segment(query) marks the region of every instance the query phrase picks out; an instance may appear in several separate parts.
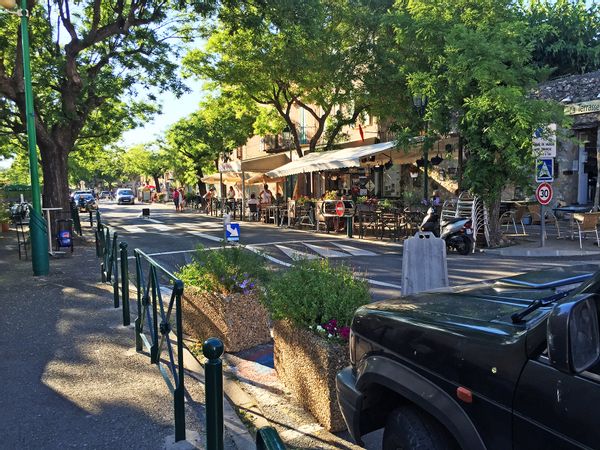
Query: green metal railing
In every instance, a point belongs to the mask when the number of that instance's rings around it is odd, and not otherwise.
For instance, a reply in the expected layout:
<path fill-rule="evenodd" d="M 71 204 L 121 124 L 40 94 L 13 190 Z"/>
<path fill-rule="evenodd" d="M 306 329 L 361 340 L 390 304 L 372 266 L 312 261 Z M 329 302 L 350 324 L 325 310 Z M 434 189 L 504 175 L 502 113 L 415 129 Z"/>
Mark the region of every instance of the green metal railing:
<path fill-rule="evenodd" d="M 82 231 L 80 218 L 78 205 L 73 201 L 71 201 L 71 217 L 73 221 L 73 223 L 74 231 L 80 236 L 82 236 Z"/>
<path fill-rule="evenodd" d="M 135 248 L 136 270 L 137 304 L 138 316 L 135 321 L 136 349 L 139 353 L 145 348 L 150 352 L 150 362 L 157 365 L 164 379 L 174 398 L 175 438 L 176 442 L 186 439 L 185 426 L 183 344 L 181 300 L 184 286 L 182 281 L 177 278 L 141 250 Z M 170 300 L 164 303 L 161 287 L 170 286 Z M 176 356 L 170 339 L 173 334 L 176 339 Z M 160 361 L 162 353 L 166 348 L 167 358 L 165 362 Z M 174 312 L 176 321 L 171 320 Z M 147 275 L 143 272 L 147 265 Z"/>

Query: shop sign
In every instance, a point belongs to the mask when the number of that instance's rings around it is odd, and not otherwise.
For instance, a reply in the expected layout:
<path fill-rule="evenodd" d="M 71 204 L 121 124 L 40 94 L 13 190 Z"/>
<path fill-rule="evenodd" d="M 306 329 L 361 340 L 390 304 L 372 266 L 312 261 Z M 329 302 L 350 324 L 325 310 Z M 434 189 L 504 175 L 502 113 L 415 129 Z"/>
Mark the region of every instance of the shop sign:
<path fill-rule="evenodd" d="M 550 124 L 545 131 L 540 128 L 535 131 L 532 141 L 533 152 L 540 158 L 551 158 L 556 157 L 556 124 Z"/>
<path fill-rule="evenodd" d="M 219 163 L 218 168 L 219 168 L 219 172 L 241 172 L 241 161 L 235 161 L 223 162 Z"/>
<path fill-rule="evenodd" d="M 566 115 L 573 115 L 595 113 L 600 113 L 600 99 L 591 101 L 576 103 L 565 106 L 564 111 Z"/>

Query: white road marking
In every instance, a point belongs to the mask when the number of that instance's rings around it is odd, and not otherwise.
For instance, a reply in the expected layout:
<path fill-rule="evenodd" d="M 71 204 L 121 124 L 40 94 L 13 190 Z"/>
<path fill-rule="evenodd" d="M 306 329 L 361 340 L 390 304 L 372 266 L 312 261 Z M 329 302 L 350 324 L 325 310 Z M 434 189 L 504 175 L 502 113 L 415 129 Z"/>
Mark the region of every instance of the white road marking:
<path fill-rule="evenodd" d="M 155 219 L 149 218 L 145 218 L 147 219 L 143 219 L 149 221 L 153 223 L 160 224 L 164 223 Z"/>
<path fill-rule="evenodd" d="M 302 243 L 307 247 L 322 256 L 326 258 L 341 258 L 350 256 L 349 254 L 341 252 L 336 251 L 329 248 L 311 244 Z"/>
<path fill-rule="evenodd" d="M 152 225 L 151 227 L 159 231 L 169 231 L 173 228 L 167 225 L 159 224 L 157 225 Z"/>
<path fill-rule="evenodd" d="M 142 233 L 146 231 L 143 228 L 136 226 L 131 225 L 129 226 L 124 225 L 120 227 L 123 228 L 126 232 L 131 233 Z"/>
<path fill-rule="evenodd" d="M 213 236 L 202 232 L 196 231 L 187 231 L 187 233 L 205 239 L 217 242 L 221 242 L 223 239 L 220 237 Z"/>
<path fill-rule="evenodd" d="M 349 253 L 354 256 L 375 256 L 378 254 L 377 253 L 367 250 L 354 247 L 343 244 L 332 242 L 332 244 Z"/>
<path fill-rule="evenodd" d="M 259 255 L 276 264 L 281 265 L 286 267 L 290 267 L 292 265 L 279 259 L 273 257 L 262 252 L 253 246 L 245 246 L 245 248 Z"/>
<path fill-rule="evenodd" d="M 318 257 L 318 256 L 312 254 L 301 252 L 297 250 L 281 245 L 277 245 L 275 246 L 279 249 L 289 257 L 294 260 L 306 259 L 310 260 L 319 258 Z"/>

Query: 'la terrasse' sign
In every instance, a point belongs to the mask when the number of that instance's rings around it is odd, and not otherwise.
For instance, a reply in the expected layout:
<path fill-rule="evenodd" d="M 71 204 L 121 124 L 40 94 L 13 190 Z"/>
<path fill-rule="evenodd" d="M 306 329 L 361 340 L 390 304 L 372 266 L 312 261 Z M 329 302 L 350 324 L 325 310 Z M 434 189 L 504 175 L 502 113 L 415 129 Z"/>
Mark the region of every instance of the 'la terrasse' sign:
<path fill-rule="evenodd" d="M 565 106 L 565 115 L 573 115 L 593 113 L 600 113 L 600 100 L 577 103 Z"/>

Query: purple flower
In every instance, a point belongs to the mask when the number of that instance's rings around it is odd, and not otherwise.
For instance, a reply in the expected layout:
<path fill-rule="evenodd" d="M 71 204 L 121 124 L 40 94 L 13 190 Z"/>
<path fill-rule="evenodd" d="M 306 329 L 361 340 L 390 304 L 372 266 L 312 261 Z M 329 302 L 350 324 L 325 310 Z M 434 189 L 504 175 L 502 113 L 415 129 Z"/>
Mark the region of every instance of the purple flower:
<path fill-rule="evenodd" d="M 342 326 L 339 331 L 339 335 L 342 339 L 347 340 L 349 339 L 350 331 L 350 327 L 346 326 Z"/>

